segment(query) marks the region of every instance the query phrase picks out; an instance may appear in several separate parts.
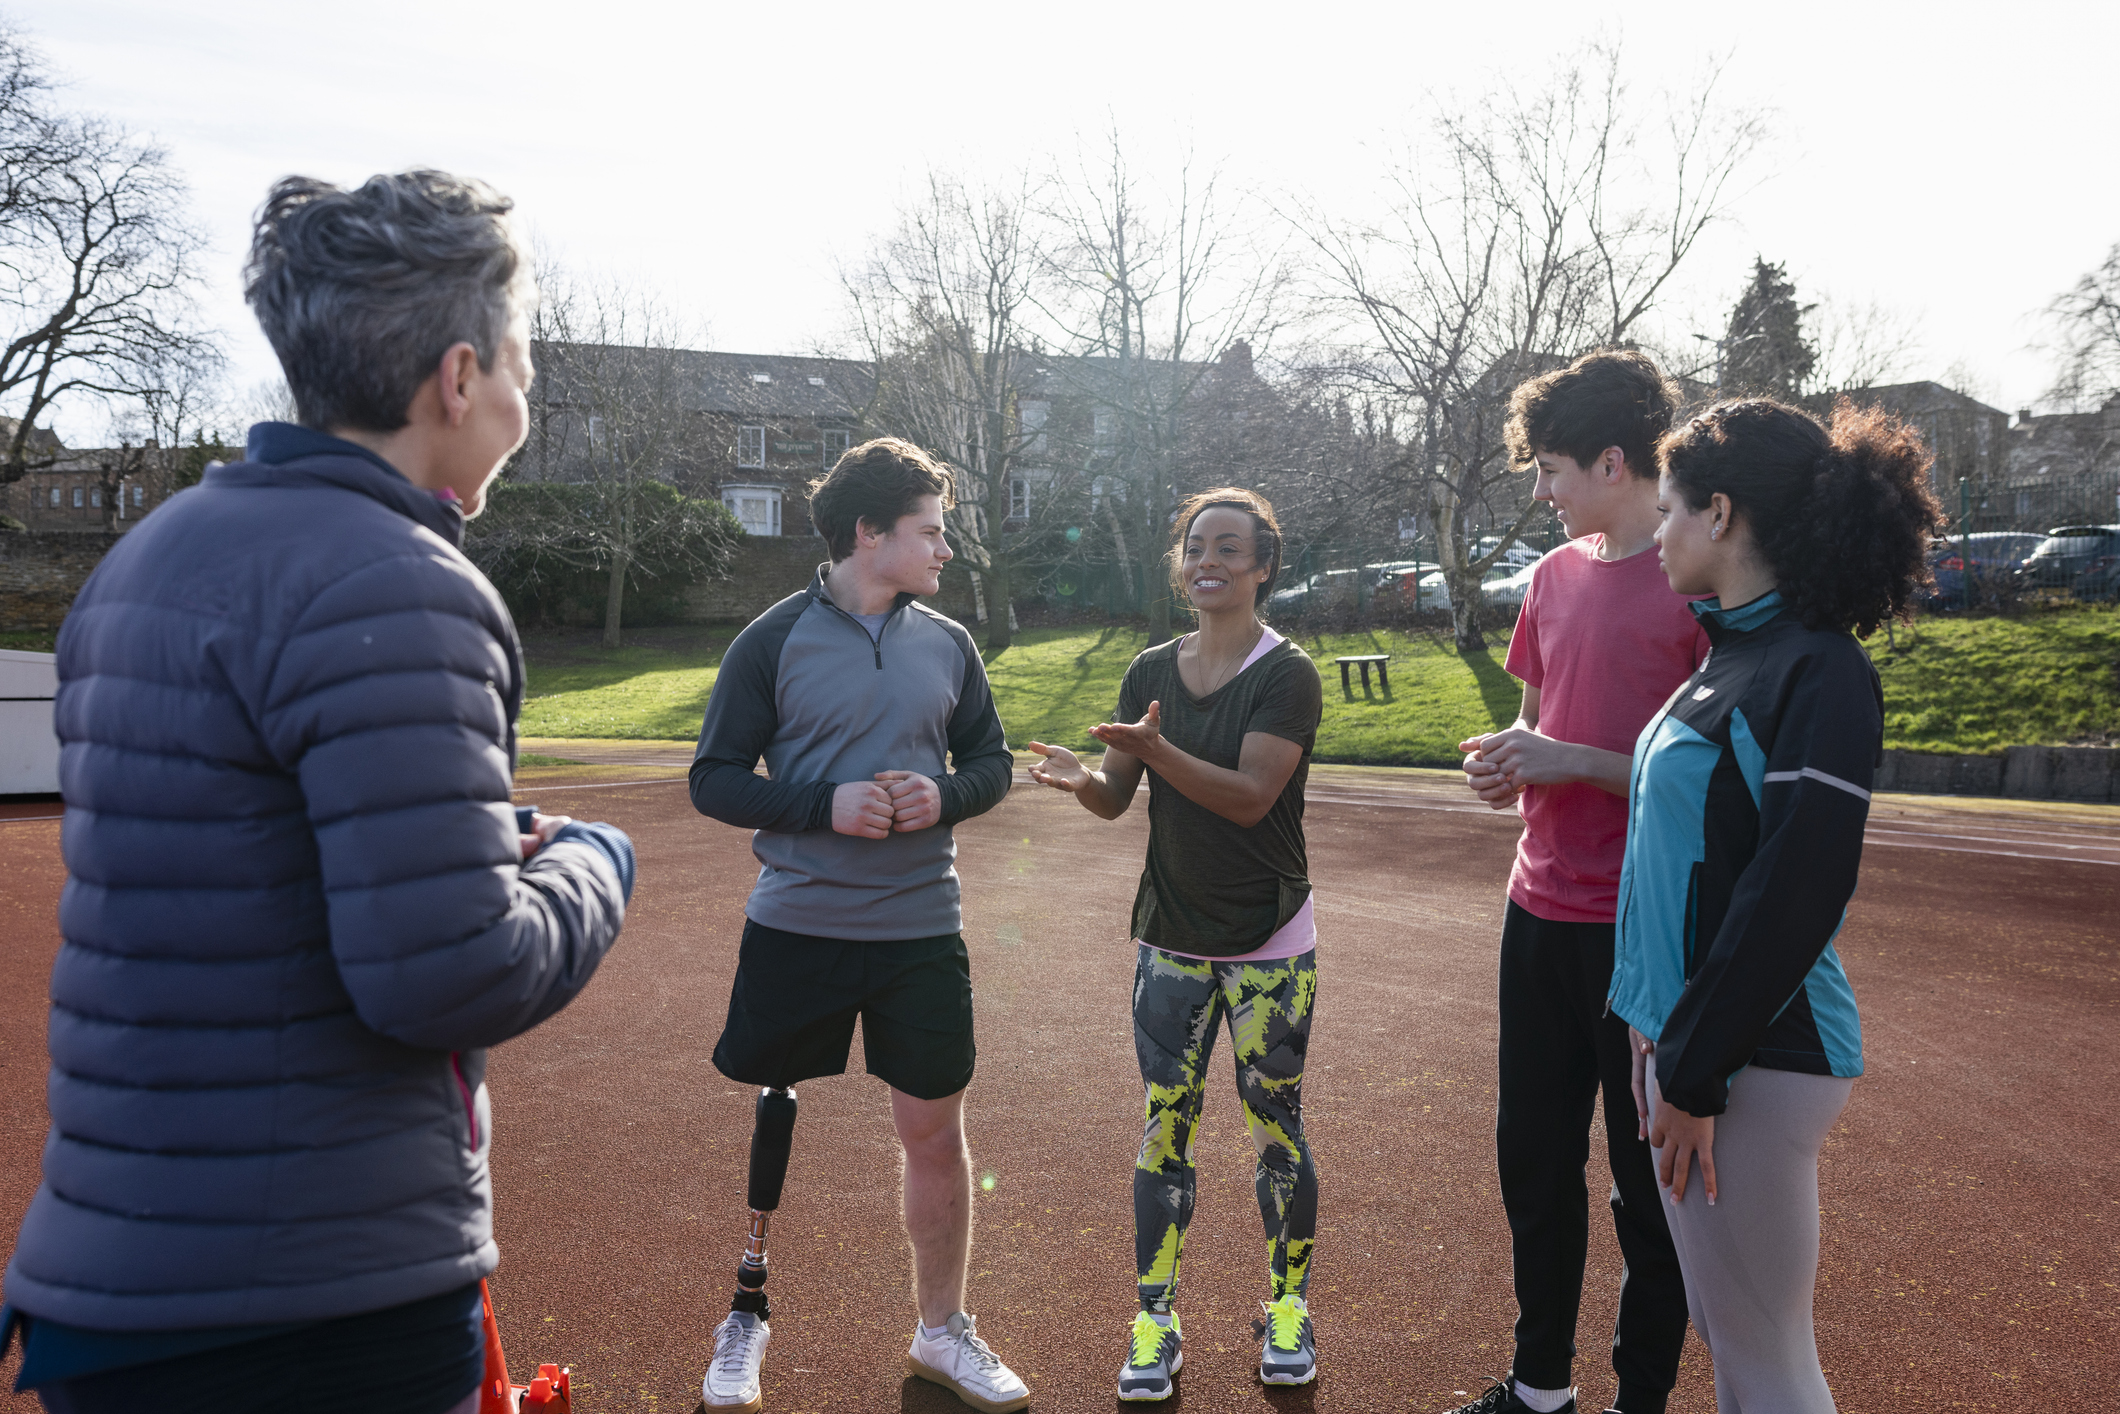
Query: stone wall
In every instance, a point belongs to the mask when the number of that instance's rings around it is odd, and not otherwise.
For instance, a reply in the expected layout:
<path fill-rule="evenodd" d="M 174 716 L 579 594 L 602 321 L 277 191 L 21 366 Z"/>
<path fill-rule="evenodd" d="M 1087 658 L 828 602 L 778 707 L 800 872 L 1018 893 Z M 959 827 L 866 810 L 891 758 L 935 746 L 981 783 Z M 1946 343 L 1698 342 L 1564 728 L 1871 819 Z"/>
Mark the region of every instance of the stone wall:
<path fill-rule="evenodd" d="M 100 531 L 0 532 L 0 632 L 49 631 L 58 629 L 86 577 L 119 536 Z"/>
<path fill-rule="evenodd" d="M 2017 746 L 1995 756 L 1950 755 L 1888 750 L 1875 781 L 1876 790 L 1936 794 L 1952 794 L 2098 802 L 2120 802 L 2120 752 L 2110 748 Z"/>
<path fill-rule="evenodd" d="M 806 587 L 817 565 L 828 557 L 822 538 L 807 536 L 753 536 L 744 538 L 733 551 L 728 579 L 698 583 L 686 592 L 686 619 L 708 623 L 746 623 L 782 599 Z M 975 615 L 969 574 L 953 565 L 944 569 L 941 593 L 925 601 L 944 614 L 968 621 Z"/>

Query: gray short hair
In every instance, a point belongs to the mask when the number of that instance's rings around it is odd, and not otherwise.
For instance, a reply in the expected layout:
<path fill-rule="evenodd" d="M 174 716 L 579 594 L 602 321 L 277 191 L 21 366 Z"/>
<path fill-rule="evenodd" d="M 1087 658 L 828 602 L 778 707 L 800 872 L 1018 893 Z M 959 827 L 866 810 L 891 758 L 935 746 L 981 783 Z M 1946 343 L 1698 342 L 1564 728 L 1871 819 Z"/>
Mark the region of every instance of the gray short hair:
<path fill-rule="evenodd" d="M 514 311 L 519 282 L 530 267 L 508 218 L 514 202 L 480 181 L 428 169 L 374 176 L 353 192 L 313 178 L 287 177 L 274 185 L 258 217 L 245 272 L 245 295 L 281 363 L 302 424 L 320 430 L 344 427 L 385 433 L 406 426 L 411 399 L 450 346 L 468 341 L 489 370 Z"/>

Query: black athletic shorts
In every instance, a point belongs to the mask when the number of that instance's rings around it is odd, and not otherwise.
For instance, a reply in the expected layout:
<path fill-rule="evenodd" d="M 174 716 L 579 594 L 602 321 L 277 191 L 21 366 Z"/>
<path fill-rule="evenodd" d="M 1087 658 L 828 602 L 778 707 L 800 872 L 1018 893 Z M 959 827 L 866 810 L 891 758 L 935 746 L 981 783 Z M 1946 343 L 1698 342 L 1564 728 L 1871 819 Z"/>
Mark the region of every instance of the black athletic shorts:
<path fill-rule="evenodd" d="M 975 1057 L 968 955 L 961 934 L 885 942 L 844 941 L 786 932 L 746 920 L 726 1025 L 712 1059 L 731 1081 L 783 1088 L 811 1078 L 845 1073 L 856 1017 L 861 1020 L 867 1072 L 917 1099 L 942 1099 L 968 1087 Z"/>

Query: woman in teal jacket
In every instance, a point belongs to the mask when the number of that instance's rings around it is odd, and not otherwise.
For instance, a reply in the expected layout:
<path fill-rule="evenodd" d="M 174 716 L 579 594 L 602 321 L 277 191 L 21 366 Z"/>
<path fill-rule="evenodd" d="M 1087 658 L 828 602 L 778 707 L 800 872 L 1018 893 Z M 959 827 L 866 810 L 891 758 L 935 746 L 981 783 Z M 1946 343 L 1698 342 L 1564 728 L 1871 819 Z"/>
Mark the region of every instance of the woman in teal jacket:
<path fill-rule="evenodd" d="M 1720 1411 L 1810 1414 L 1835 1408 L 1817 1358 L 1811 1310 L 1818 1254 L 1817 1154 L 1863 1067 L 1855 996 L 1832 945 L 1856 885 L 1872 777 L 1882 746 L 1882 699 L 1877 675 L 1856 637 L 1907 611 L 1926 577 L 1925 548 L 1939 511 L 1927 486 L 1929 455 L 1905 423 L 1841 403 L 1829 429 L 1799 410 L 1763 399 L 1719 404 L 1666 436 L 1661 446 L 1659 557 L 1677 593 L 1714 596 L 1694 605 L 1713 646 L 1707 659 L 1638 738 L 1631 775 L 1628 841 L 1620 885 L 1612 1007 L 1636 1032 L 1637 1091 L 1695 1324 L 1713 1356 Z"/>

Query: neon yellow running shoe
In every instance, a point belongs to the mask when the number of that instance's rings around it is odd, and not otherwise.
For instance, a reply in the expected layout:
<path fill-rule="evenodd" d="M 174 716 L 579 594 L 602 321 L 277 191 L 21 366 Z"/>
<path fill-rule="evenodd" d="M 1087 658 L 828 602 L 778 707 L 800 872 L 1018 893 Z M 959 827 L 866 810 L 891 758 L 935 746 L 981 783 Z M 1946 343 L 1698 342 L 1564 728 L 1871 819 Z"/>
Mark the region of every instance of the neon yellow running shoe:
<path fill-rule="evenodd" d="M 1167 1326 L 1146 1310 L 1137 1314 L 1130 1333 L 1130 1357 L 1119 1376 L 1117 1394 L 1121 1401 L 1160 1401 L 1174 1394 L 1174 1378 L 1183 1364 L 1181 1324 L 1175 1312 L 1170 1314 Z"/>
<path fill-rule="evenodd" d="M 1318 1374 L 1312 1323 L 1304 1298 L 1291 1294 L 1270 1303 L 1261 1303 L 1266 1314 L 1263 1349 L 1258 1375 L 1264 1384 L 1299 1385 L 1310 1383 Z"/>

